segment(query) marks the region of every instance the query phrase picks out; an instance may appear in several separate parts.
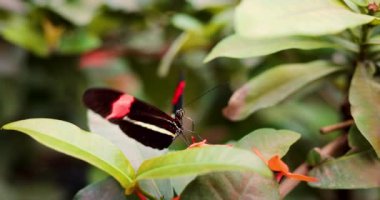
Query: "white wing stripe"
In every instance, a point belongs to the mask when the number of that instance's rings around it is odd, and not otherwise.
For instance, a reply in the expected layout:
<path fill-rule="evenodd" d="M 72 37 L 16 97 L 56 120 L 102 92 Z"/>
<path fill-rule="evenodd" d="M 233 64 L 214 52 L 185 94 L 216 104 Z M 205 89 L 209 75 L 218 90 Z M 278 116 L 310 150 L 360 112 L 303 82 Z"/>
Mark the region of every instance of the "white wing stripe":
<path fill-rule="evenodd" d="M 151 130 L 164 134 L 174 137 L 176 136 L 175 134 L 167 130 L 162 128 L 155 125 L 150 124 L 135 120 L 131 119 L 126 116 L 122 119 L 125 120 L 134 124 Z"/>

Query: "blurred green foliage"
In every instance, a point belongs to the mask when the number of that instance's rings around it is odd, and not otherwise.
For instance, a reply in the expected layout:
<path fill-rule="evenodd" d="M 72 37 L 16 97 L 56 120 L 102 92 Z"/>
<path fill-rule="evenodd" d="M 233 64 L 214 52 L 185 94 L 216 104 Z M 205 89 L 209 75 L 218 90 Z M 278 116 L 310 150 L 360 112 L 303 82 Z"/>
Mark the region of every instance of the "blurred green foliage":
<path fill-rule="evenodd" d="M 217 42 L 233 32 L 233 9 L 238 2 L 234 0 L 178 0 L 174 1 L 162 0 L 60 0 L 52 1 L 46 0 L 12 1 L 0 0 L 0 124 L 22 119 L 36 117 L 47 117 L 68 121 L 84 128 L 87 127 L 85 109 L 81 102 L 81 96 L 86 87 L 107 86 L 128 92 L 166 111 L 170 111 L 170 101 L 180 70 L 186 73 L 185 107 L 186 115 L 194 120 L 197 132 L 211 143 L 220 143 L 239 139 L 256 128 L 269 127 L 294 130 L 302 134 L 300 142 L 296 143 L 285 158 L 291 166 L 297 166 L 304 160 L 309 150 L 332 139 L 335 135 L 321 136 L 318 131 L 320 127 L 340 121 L 339 104 L 343 99 L 338 80 L 334 82 L 323 80 L 317 81 L 281 105 L 259 111 L 243 121 L 231 122 L 222 115 L 222 111 L 233 91 L 255 75 L 280 64 L 310 61 L 329 57 L 332 51 L 327 49 L 321 49 L 305 51 L 295 50 L 282 51 L 265 57 L 257 57 L 238 60 L 227 58 L 221 58 L 205 64 L 203 60 Z M 9 134 L 0 134 L 0 199 L 71 199 L 77 191 L 89 183 L 90 174 L 97 173 L 85 163 L 59 154 L 37 144 L 23 135 Z M 303 187 L 291 194 L 288 199 L 339 199 L 341 192 L 325 191 Z M 376 190 L 353 192 L 354 196 L 374 196 L 378 195 Z M 180 148 L 183 142 L 179 140 L 175 142 L 174 148 Z"/>

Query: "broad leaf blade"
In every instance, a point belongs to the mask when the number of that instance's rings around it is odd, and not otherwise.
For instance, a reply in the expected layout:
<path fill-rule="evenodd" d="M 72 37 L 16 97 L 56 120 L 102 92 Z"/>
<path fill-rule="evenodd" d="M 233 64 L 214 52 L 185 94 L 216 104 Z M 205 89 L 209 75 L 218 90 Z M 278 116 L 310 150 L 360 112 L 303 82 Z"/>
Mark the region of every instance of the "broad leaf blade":
<path fill-rule="evenodd" d="M 252 152 L 240 149 L 220 145 L 218 146 L 209 146 L 190 149 L 169 153 L 165 155 L 145 161 L 138 171 L 137 179 L 162 178 L 167 178 L 179 176 L 204 174 L 205 173 L 219 171 L 250 171 L 255 172 L 264 176 L 271 177 L 272 173 L 262 161 Z"/>
<path fill-rule="evenodd" d="M 300 64 L 288 64 L 279 66 L 271 69 L 255 77 L 236 91 L 234 93 L 230 99 L 228 105 L 223 112 L 226 117 L 232 120 L 241 120 L 260 109 L 275 105 L 283 100 L 301 88 L 314 81 L 328 75 L 343 69 L 324 61 L 315 61 L 310 63 Z"/>
<path fill-rule="evenodd" d="M 379 124 L 380 120 L 380 84 L 375 82 L 371 77 L 364 65 L 357 65 L 351 84 L 349 94 L 349 101 L 351 105 L 351 112 L 354 119 L 356 125 L 359 130 L 363 135 L 369 142 L 375 150 L 378 156 L 380 157 L 380 128 Z"/>
<path fill-rule="evenodd" d="M 313 183 L 309 184 L 315 187 L 333 189 L 356 189 L 363 188 L 380 187 L 380 161 L 372 151 L 365 152 L 343 157 L 335 160 L 329 161 L 315 168 L 308 174 L 315 177 L 320 181 Z"/>
<path fill-rule="evenodd" d="M 237 34 L 253 38 L 269 38 L 289 36 L 299 35 L 312 36 L 317 36 L 329 34 L 336 34 L 346 29 L 355 27 L 373 21 L 375 17 L 359 14 L 352 12 L 337 1 L 333 0 L 315 0 L 311 2 L 302 0 L 289 0 L 285 1 L 281 0 L 243 0 L 237 8 L 235 18 L 235 27 Z"/>
<path fill-rule="evenodd" d="M 76 200 L 89 200 L 93 199 L 100 200 L 126 200 L 128 199 L 124 193 L 124 189 L 121 187 L 119 183 L 112 178 L 108 178 L 106 179 L 101 181 L 87 186 L 79 191 L 74 197 L 73 199 Z"/>
<path fill-rule="evenodd" d="M 187 186 L 181 195 L 181 200 L 203 199 L 222 200 L 252 199 L 259 200 L 263 200 L 272 199 L 270 200 L 280 199 L 278 188 L 278 184 L 271 178 L 263 177 L 253 173 L 233 172 L 219 172 L 217 173 L 212 173 L 200 176 L 199 176 Z"/>
<path fill-rule="evenodd" d="M 335 48 L 334 44 L 323 40 L 318 38 L 298 37 L 297 36 L 291 37 L 276 38 L 266 39 L 259 39 L 247 38 L 236 34 L 228 37 L 219 42 L 212 50 L 206 58 L 205 62 L 211 61 L 213 59 L 219 57 L 244 58 L 262 56 L 274 53 L 282 50 L 289 49 L 300 49 L 307 50 L 323 48 Z"/>
<path fill-rule="evenodd" d="M 292 144 L 294 143 L 300 138 L 300 134 L 292 131 L 286 130 L 278 130 L 267 128 L 262 128 L 264 129 L 259 129 L 252 132 L 247 135 L 238 141 L 234 146 L 245 149 L 250 150 L 254 147 L 260 151 L 266 160 L 268 160 L 275 155 L 279 155 L 281 157 L 285 155 L 289 149 Z"/>
<path fill-rule="evenodd" d="M 34 119 L 30 119 L 18 121 L 7 124 L 2 128 L 9 130 L 14 130 L 22 132 L 30 136 L 39 142 L 55 150 L 85 161 L 103 170 L 111 175 L 128 191 L 134 186 L 134 179 L 135 175 L 132 167 L 121 151 L 111 143 L 99 135 L 84 131 L 74 125 L 67 122 L 51 119 L 38 118 Z"/>

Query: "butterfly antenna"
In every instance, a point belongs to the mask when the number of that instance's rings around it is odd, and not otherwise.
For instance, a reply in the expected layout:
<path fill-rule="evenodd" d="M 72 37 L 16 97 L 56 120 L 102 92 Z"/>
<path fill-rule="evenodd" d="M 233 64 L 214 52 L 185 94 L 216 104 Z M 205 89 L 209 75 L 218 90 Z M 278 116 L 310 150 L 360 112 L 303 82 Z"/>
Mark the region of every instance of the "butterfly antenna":
<path fill-rule="evenodd" d="M 227 83 L 222 83 L 224 84 L 219 84 L 205 91 L 200 95 L 188 102 L 183 106 L 186 107 L 190 105 L 204 96 L 209 93 L 221 87 L 226 86 L 229 84 Z"/>

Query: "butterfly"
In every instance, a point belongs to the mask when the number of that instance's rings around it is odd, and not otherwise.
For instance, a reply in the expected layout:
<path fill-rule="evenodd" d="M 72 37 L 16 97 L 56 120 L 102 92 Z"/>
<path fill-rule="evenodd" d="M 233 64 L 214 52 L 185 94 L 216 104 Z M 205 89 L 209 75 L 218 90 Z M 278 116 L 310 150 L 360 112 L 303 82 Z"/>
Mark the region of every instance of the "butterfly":
<path fill-rule="evenodd" d="M 157 149 L 163 149 L 168 147 L 173 142 L 175 138 L 183 133 L 182 119 L 183 117 L 182 102 L 185 83 L 182 76 L 176 88 L 172 101 L 174 115 L 172 116 L 149 104 L 144 102 L 133 96 L 116 90 L 104 88 L 91 88 L 85 91 L 83 97 L 83 101 L 86 106 L 93 111 L 114 124 L 117 124 L 122 131 L 128 136 L 145 145 Z"/>

